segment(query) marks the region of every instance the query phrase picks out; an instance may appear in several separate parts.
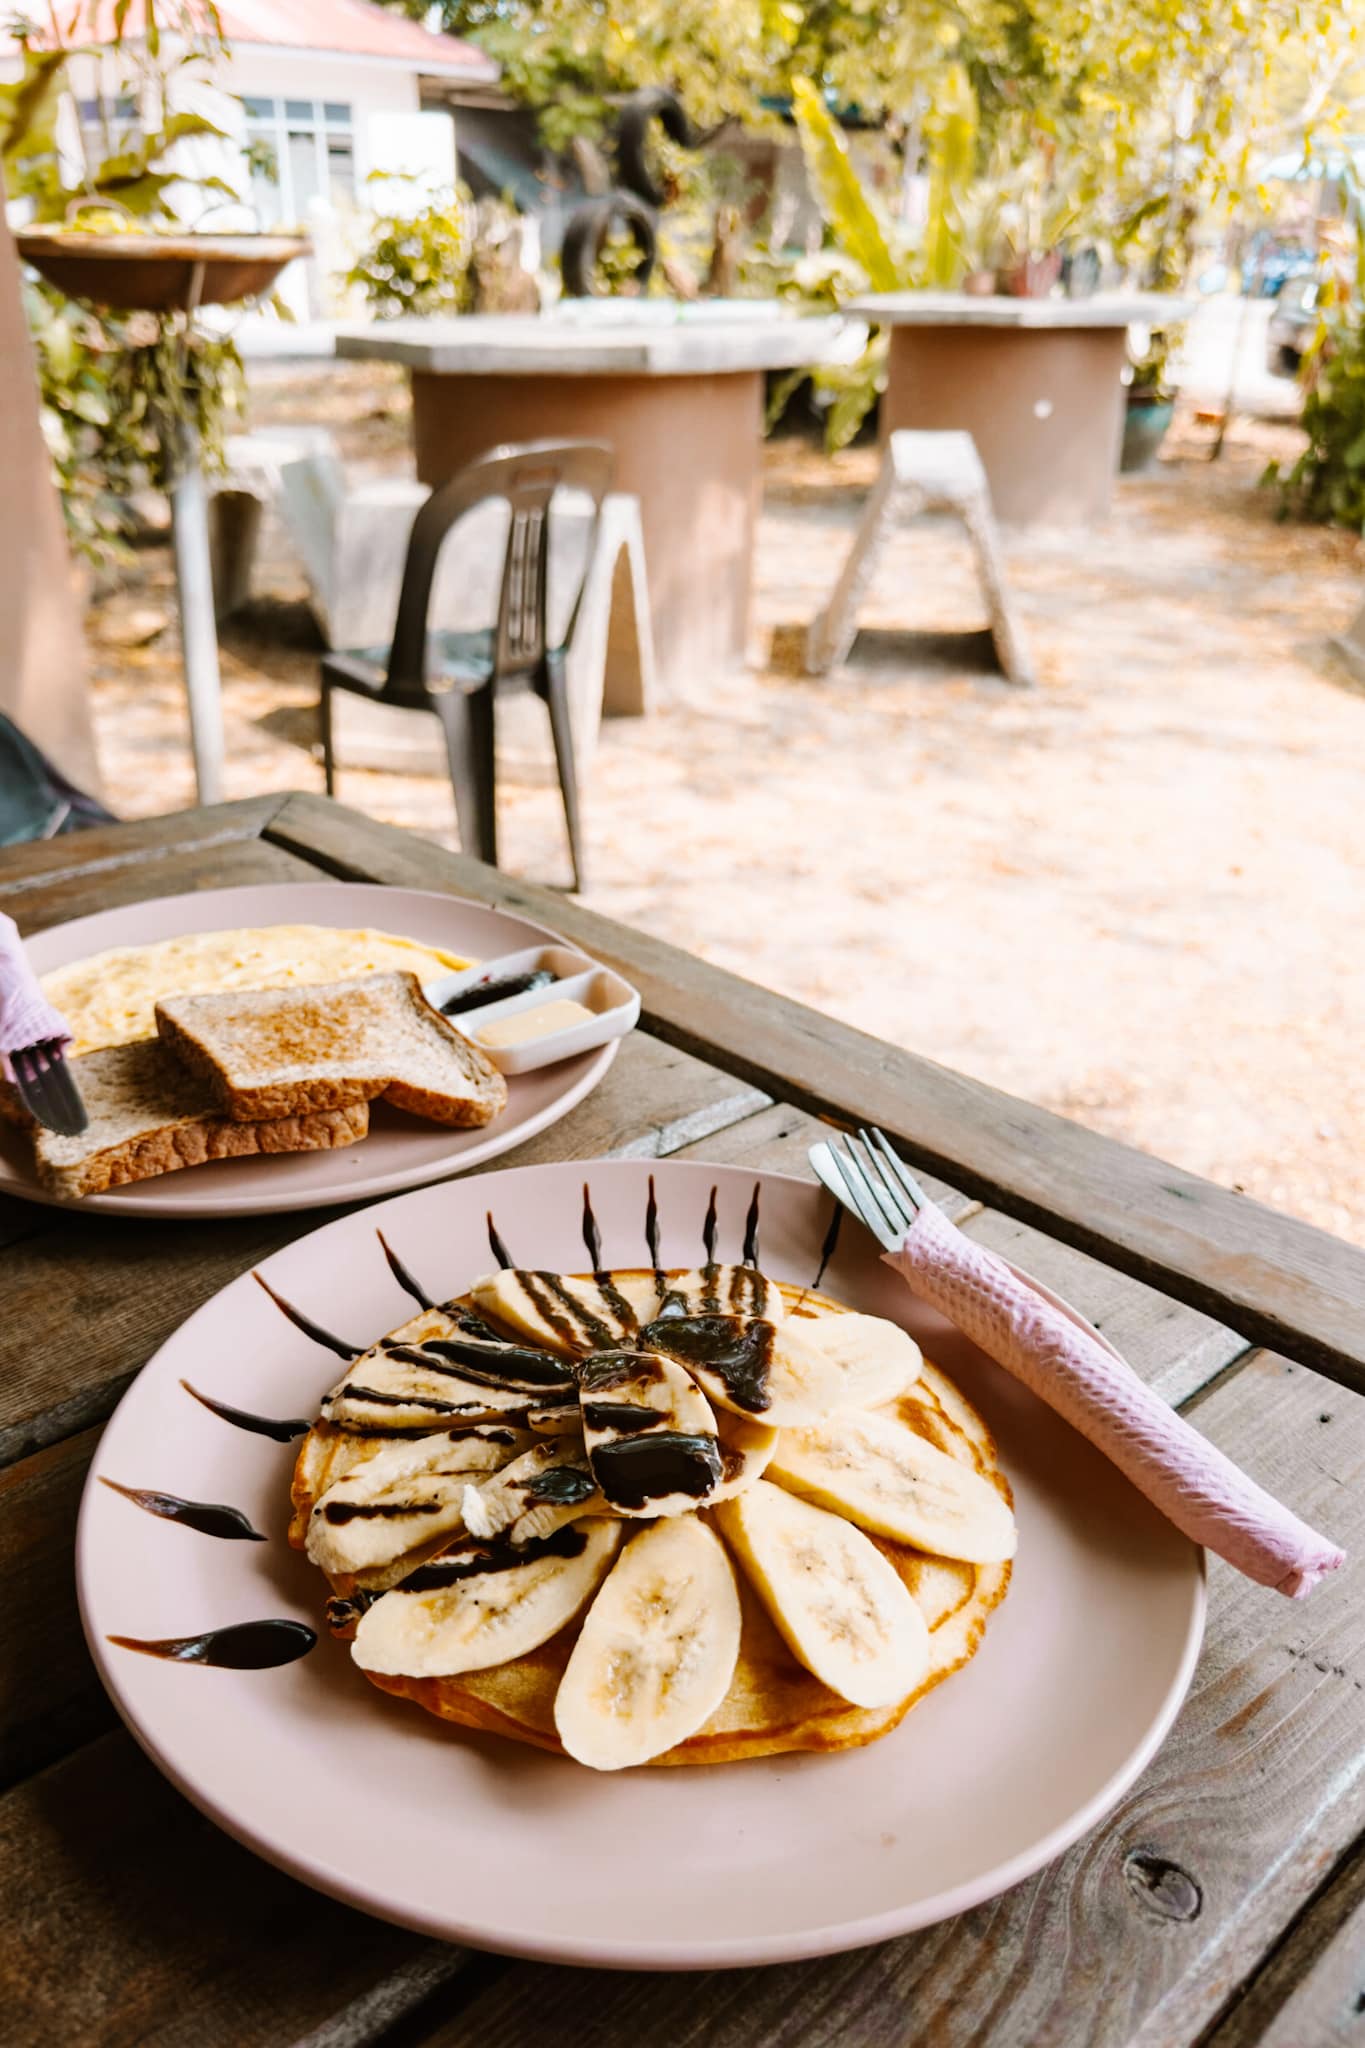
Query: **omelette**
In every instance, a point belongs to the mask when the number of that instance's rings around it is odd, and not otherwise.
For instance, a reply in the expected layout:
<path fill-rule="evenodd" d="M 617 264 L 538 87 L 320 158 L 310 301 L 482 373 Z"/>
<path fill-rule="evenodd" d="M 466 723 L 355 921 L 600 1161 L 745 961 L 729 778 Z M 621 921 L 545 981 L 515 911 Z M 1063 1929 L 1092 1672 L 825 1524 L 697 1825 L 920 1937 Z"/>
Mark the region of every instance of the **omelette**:
<path fill-rule="evenodd" d="M 422 1311 L 348 1363 L 299 1450 L 290 1537 L 331 1584 L 327 1621 L 370 1683 L 445 1720 L 566 1754 L 592 1769 L 721 1763 L 776 1753 L 861 1746 L 889 1732 L 921 1697 L 970 1660 L 1009 1581 L 1016 1537 L 1010 1490 L 982 1419 L 899 1326 L 742 1267 L 710 1263 L 692 1272 L 492 1273 L 460 1298 Z"/>
<path fill-rule="evenodd" d="M 71 1057 L 156 1036 L 155 1004 L 173 995 L 325 984 L 380 970 L 408 969 L 425 981 L 474 964 L 466 957 L 385 932 L 295 924 L 189 934 L 141 946 L 113 948 L 56 969 L 42 978 L 43 993 L 65 1018 L 72 1032 Z"/>

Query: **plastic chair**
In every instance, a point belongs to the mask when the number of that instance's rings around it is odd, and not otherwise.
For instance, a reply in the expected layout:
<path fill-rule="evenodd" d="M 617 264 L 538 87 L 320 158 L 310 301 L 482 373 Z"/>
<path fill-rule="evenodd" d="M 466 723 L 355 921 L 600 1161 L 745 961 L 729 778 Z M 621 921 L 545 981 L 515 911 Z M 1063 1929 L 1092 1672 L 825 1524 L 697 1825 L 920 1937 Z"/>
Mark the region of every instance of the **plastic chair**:
<path fill-rule="evenodd" d="M 329 654 L 322 658 L 320 712 L 326 789 L 332 794 L 335 780 L 331 694 L 337 688 L 395 706 L 431 711 L 442 723 L 462 846 L 493 866 L 497 864 L 495 736 L 495 702 L 499 690 L 529 689 L 547 705 L 566 820 L 576 890 L 582 890 L 585 872 L 565 658 L 582 595 L 591 548 L 558 645 L 548 645 L 547 596 L 551 500 L 561 487 L 583 492 L 591 499 L 594 532 L 612 477 L 612 451 L 598 443 L 544 441 L 497 449 L 431 492 L 412 525 L 391 648 Z M 428 618 L 438 555 L 456 521 L 492 497 L 506 500 L 510 513 L 495 625 L 478 631 L 429 631 Z"/>
<path fill-rule="evenodd" d="M 112 821 L 114 816 L 99 802 L 73 786 L 12 721 L 0 712 L 0 847 L 49 838 Z"/>

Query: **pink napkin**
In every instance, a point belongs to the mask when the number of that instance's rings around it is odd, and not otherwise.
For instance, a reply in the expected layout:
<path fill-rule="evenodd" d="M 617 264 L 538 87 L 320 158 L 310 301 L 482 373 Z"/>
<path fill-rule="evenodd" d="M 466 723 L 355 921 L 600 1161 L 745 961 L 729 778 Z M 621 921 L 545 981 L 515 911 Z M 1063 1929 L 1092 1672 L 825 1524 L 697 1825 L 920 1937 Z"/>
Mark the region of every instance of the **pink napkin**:
<path fill-rule="evenodd" d="M 18 928 L 10 917 L 0 912 L 0 1056 L 52 1038 L 69 1041 L 71 1034 L 63 1017 L 46 1000 L 24 952 Z"/>
<path fill-rule="evenodd" d="M 899 1250 L 884 1255 L 915 1292 L 1090 1440 L 1177 1527 L 1252 1579 L 1296 1599 L 1345 1561 L 1345 1553 L 1276 1501 L 1182 1419 L 1112 1351 L 1062 1310 L 1048 1302 L 1001 1258 L 970 1240 L 930 1204 L 918 1213 Z"/>

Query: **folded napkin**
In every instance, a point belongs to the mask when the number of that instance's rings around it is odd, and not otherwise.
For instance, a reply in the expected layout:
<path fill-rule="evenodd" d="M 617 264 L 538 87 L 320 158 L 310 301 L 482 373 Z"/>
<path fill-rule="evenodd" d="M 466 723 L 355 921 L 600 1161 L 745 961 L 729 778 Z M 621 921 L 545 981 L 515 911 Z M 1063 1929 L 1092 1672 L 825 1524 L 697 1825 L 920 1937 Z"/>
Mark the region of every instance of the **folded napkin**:
<path fill-rule="evenodd" d="M 0 1056 L 53 1038 L 67 1042 L 72 1035 L 63 1017 L 46 1000 L 26 956 L 17 926 L 10 917 L 0 912 Z"/>
<path fill-rule="evenodd" d="M 1096 1336 L 1040 1294 L 1005 1261 L 965 1236 L 931 1203 L 919 1211 L 899 1250 L 884 1255 L 914 1291 L 1091 1441 L 1177 1528 L 1254 1580 L 1296 1599 L 1309 1593 L 1322 1577 L 1343 1564 L 1346 1554 L 1276 1501 L 1187 1423 Z"/>

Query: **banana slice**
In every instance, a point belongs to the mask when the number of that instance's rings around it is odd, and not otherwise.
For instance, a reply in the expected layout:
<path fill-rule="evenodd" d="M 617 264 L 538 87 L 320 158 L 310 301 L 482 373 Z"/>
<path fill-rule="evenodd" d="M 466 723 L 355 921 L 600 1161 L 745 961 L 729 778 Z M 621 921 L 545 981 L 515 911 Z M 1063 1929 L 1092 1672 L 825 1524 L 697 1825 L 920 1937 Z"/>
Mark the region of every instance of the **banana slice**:
<path fill-rule="evenodd" d="M 589 1518 L 516 1552 L 508 1542 L 469 1539 L 416 1570 L 402 1585 L 385 1594 L 361 1614 L 352 1645 L 352 1657 L 364 1670 L 418 1678 L 447 1676 L 506 1663 L 540 1646 L 575 1616 L 603 1579 L 620 1543 L 621 1523 L 609 1518 Z"/>
<path fill-rule="evenodd" d="M 715 1421 L 709 1404 L 684 1367 L 652 1352 L 613 1351 L 593 1354 L 582 1363 L 578 1376 L 584 1439 L 593 1476 L 612 1511 L 625 1515 L 670 1516 L 689 1512 L 714 1497 L 723 1469 Z"/>
<path fill-rule="evenodd" d="M 641 1325 L 652 1318 L 657 1313 L 660 1300 L 659 1284 L 654 1274 L 648 1271 L 628 1272 L 613 1271 L 610 1276 L 612 1286 L 629 1305 Z"/>
<path fill-rule="evenodd" d="M 325 1571 L 350 1574 L 381 1565 L 462 1525 L 462 1499 L 471 1474 L 495 1472 L 532 1441 L 529 1433 L 495 1426 L 479 1430 L 444 1432 L 434 1436 L 388 1444 L 373 1457 L 340 1477 L 312 1507 L 305 1546 L 310 1559 Z"/>
<path fill-rule="evenodd" d="M 866 1529 L 912 1545 L 933 1555 L 975 1563 L 994 1563 L 1012 1559 L 1016 1548 L 1015 1520 L 1004 1498 L 980 1475 L 932 1445 L 903 1424 L 886 1416 L 848 1411 L 819 1426 L 783 1432 L 768 1470 L 770 1477 L 794 1493 L 844 1514 Z"/>
<path fill-rule="evenodd" d="M 535 1345 L 571 1357 L 632 1342 L 639 1331 L 639 1319 L 628 1298 L 615 1287 L 609 1274 L 599 1278 L 507 1269 L 474 1281 L 470 1293 L 478 1309 L 502 1322 Z"/>
<path fill-rule="evenodd" d="M 777 1430 L 752 1418 L 718 1408 L 715 1417 L 721 1454 L 722 1476 L 707 1505 L 712 1505 L 735 1497 L 746 1490 L 763 1475 L 777 1447 L 779 1435 Z"/>
<path fill-rule="evenodd" d="M 555 1725 L 566 1752 L 592 1769 L 613 1770 L 645 1763 L 693 1735 L 721 1703 L 733 1675 L 739 1651 L 741 1610 L 732 1566 L 718 1537 L 698 1517 L 688 1516 L 653 1522 L 628 1542 L 586 1616 L 555 1698 Z"/>
<path fill-rule="evenodd" d="M 576 1413 L 576 1395 L 568 1368 L 555 1356 L 523 1346 L 472 1338 L 455 1318 L 435 1310 L 423 1314 L 350 1363 L 344 1376 L 322 1400 L 323 1419 L 351 1428 L 393 1432 L 423 1427 L 432 1430 L 457 1422 L 507 1421 L 522 1424 L 531 1409 L 564 1407 Z"/>
<path fill-rule="evenodd" d="M 604 1503 L 591 1473 L 583 1446 L 577 1439 L 568 1437 L 537 1444 L 479 1485 L 466 1483 L 461 1502 L 463 1522 L 471 1535 L 484 1540 L 506 1534 L 515 1547 L 546 1537 L 558 1527 L 603 1510 Z"/>
<path fill-rule="evenodd" d="M 755 1416 L 775 1428 L 813 1424 L 844 1404 L 845 1375 L 837 1362 L 789 1325 L 778 1326 L 767 1320 L 728 1315 L 661 1316 L 643 1329 L 640 1344 L 681 1362 L 714 1403 L 739 1414 Z"/>
<path fill-rule="evenodd" d="M 801 1320 L 795 1326 L 802 1336 L 836 1362 L 844 1376 L 844 1407 L 872 1408 L 899 1397 L 918 1379 L 923 1363 L 921 1349 L 903 1329 L 886 1319 L 856 1312 Z"/>
<path fill-rule="evenodd" d="M 793 1654 L 816 1678 L 853 1705 L 870 1709 L 905 1700 L 925 1678 L 930 1660 L 930 1636 L 924 1618 L 893 1566 L 868 1537 L 839 1518 L 761 1479 L 742 1496 L 717 1508 L 716 1521 Z"/>
<path fill-rule="evenodd" d="M 657 1314 L 735 1314 L 781 1322 L 787 1310 L 779 1288 L 753 1266 L 709 1264 L 702 1268 L 666 1274 L 666 1285 Z"/>

